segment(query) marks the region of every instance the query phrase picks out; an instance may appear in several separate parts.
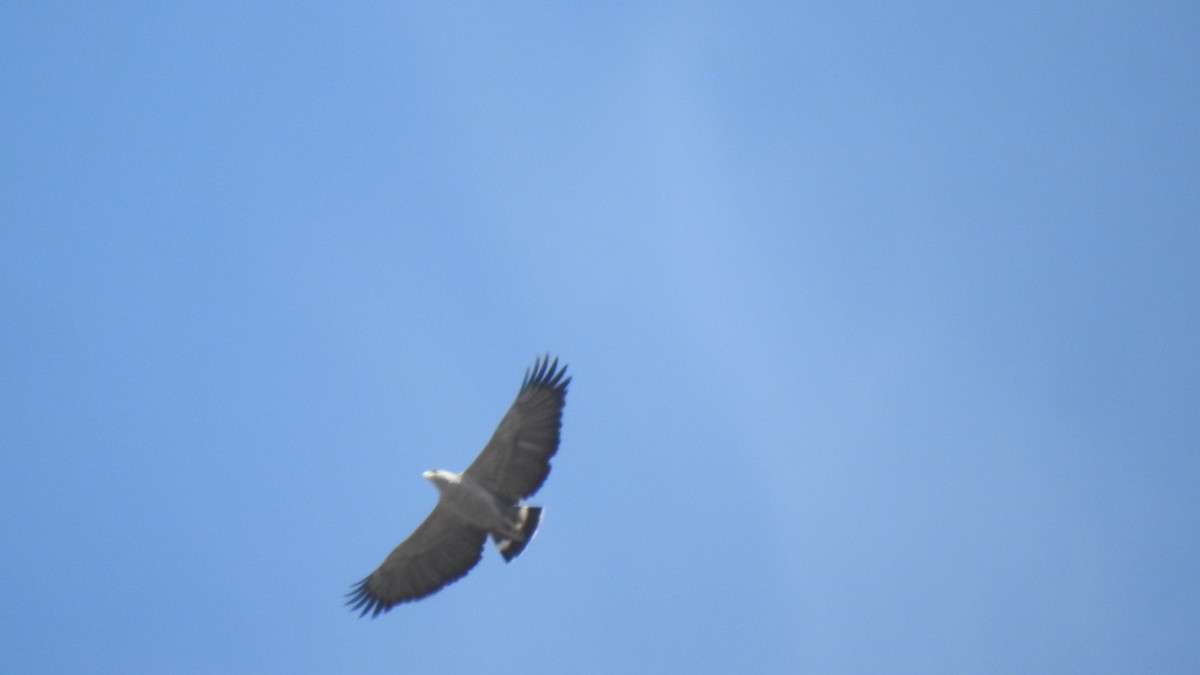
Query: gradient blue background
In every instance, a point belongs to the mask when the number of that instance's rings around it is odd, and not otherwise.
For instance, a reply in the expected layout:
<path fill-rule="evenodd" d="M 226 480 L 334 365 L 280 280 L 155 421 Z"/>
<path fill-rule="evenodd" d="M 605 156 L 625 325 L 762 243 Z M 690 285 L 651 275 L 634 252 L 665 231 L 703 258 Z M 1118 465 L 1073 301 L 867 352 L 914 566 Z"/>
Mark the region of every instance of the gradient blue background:
<path fill-rule="evenodd" d="M 0 506 L 3 671 L 25 673 L 778 672 L 1196 672 L 1200 662 L 1200 7 L 1193 3 L 740 3 L 484 4 L 7 3 L 0 8 Z M 557 353 L 573 371 L 560 456 L 536 501 L 548 509 L 538 540 L 511 566 L 490 549 L 472 575 L 434 597 L 369 622 L 346 612 L 341 596 L 420 520 L 437 498 L 422 470 L 464 467 L 488 438 L 536 354 Z"/>

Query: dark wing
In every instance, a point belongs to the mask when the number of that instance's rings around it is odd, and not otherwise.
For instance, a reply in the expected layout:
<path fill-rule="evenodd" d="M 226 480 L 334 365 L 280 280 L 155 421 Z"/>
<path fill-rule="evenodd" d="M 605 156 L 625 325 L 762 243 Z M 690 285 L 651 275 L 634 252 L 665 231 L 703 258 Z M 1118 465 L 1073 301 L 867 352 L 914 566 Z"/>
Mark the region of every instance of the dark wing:
<path fill-rule="evenodd" d="M 394 605 L 424 597 L 461 578 L 480 560 L 487 532 L 470 526 L 457 518 L 439 503 L 415 531 L 395 548 L 378 568 L 354 587 L 347 603 L 354 610 L 361 610 L 360 617 L 369 614 L 373 617 L 391 609 Z"/>
<path fill-rule="evenodd" d="M 463 474 L 510 504 L 514 504 L 537 491 L 550 471 L 549 460 L 556 453 L 559 443 L 562 412 L 570 377 L 566 377 L 566 365 L 559 369 L 557 359 L 550 363 L 548 355 L 540 359 L 527 371 L 519 394 L 485 447 Z"/>

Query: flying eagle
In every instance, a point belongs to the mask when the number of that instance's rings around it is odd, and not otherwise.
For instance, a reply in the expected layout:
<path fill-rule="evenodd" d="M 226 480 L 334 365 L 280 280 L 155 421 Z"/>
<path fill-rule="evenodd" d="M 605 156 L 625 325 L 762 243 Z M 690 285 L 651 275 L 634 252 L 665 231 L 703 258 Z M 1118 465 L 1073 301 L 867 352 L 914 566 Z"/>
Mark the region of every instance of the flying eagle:
<path fill-rule="evenodd" d="M 519 504 L 539 489 L 550 471 L 549 461 L 559 446 L 562 411 L 570 378 L 566 376 L 566 365 L 559 369 L 557 358 L 551 363 L 547 354 L 527 370 L 517 397 L 480 454 L 460 475 L 446 470 L 433 470 L 422 473 L 439 491 L 438 503 L 424 521 L 392 551 L 378 568 L 352 588 L 347 604 L 362 616 L 370 614 L 374 617 L 398 604 L 423 598 L 466 575 L 479 562 L 489 533 L 507 563 L 520 554 L 535 533 L 543 509 Z"/>

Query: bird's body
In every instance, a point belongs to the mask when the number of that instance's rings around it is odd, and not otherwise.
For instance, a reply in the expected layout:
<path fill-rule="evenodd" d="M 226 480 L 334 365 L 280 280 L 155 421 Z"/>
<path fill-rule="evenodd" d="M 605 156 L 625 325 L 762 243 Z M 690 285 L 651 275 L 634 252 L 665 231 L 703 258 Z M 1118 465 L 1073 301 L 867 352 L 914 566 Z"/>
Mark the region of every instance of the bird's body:
<path fill-rule="evenodd" d="M 447 511 L 469 526 L 486 531 L 492 536 L 504 558 L 509 561 L 520 552 L 532 537 L 540 520 L 541 509 L 537 507 L 509 505 L 467 476 L 443 470 L 432 470 L 422 474 L 438 488 L 440 494 L 439 505 L 444 506 Z"/>
<path fill-rule="evenodd" d="M 443 470 L 425 471 L 423 476 L 431 481 L 438 489 L 440 494 L 439 503 L 445 506 L 447 510 L 468 525 L 490 531 L 502 530 L 507 523 L 506 512 L 510 507 L 474 481 L 459 474 Z"/>
<path fill-rule="evenodd" d="M 375 616 L 397 604 L 426 597 L 465 575 L 481 558 L 483 545 L 490 534 L 507 563 L 522 552 L 536 531 L 543 509 L 520 504 L 522 500 L 537 491 L 550 471 L 549 460 L 557 451 L 561 418 L 569 377 L 547 358 L 537 360 L 524 379 L 518 396 L 477 458 L 461 474 L 439 469 L 423 473 L 439 490 L 439 501 L 433 510 L 409 537 L 399 544 L 377 569 L 353 588 L 349 603 L 353 609 Z"/>

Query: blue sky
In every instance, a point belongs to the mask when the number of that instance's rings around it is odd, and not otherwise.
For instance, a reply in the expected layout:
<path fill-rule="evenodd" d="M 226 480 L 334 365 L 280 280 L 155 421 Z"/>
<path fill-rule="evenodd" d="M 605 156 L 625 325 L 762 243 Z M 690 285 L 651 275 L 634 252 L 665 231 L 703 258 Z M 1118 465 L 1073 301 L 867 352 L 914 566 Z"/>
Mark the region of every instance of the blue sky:
<path fill-rule="evenodd" d="M 1200 10 L 1192 3 L 867 3 L 664 3 L 463 5 L 176 3 L 4 3 L 0 19 L 0 516 L 3 663 L 14 672 L 716 672 L 1193 672 L 1200 661 L 1200 66 Z M 463 468 L 485 442 L 536 355 L 549 351 L 570 363 L 573 378 L 555 470 L 534 501 L 548 509 L 537 541 L 509 566 L 493 550 L 463 582 L 371 622 L 346 612 L 341 597 L 420 520 L 437 498 L 421 471 Z"/>

